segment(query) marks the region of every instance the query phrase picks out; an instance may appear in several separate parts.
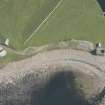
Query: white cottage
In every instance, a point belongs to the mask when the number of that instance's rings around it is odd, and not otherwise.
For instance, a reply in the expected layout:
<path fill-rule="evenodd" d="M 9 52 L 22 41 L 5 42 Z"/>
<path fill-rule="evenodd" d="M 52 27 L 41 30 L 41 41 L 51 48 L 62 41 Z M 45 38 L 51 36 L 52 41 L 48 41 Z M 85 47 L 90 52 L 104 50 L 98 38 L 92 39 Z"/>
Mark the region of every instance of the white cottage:
<path fill-rule="evenodd" d="M 5 45 L 8 46 L 9 46 L 10 39 L 9 41 L 8 37 L 5 41 Z"/>
<path fill-rule="evenodd" d="M 96 55 L 105 56 L 105 50 L 102 46 L 101 43 L 97 43 L 96 46 L 95 52 L 96 50 Z"/>
<path fill-rule="evenodd" d="M 7 51 L 1 46 L 0 47 L 0 58 L 2 58 L 6 56 L 7 55 Z"/>

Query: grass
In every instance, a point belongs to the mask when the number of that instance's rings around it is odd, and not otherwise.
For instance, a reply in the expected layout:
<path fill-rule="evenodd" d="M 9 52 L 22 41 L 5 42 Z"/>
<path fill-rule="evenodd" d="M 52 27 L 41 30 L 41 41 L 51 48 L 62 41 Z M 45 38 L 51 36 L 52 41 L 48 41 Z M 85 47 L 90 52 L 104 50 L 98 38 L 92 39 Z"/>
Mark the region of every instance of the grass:
<path fill-rule="evenodd" d="M 105 18 L 102 14 L 102 11 L 97 1 L 95 0 L 64 0 L 62 4 L 55 12 L 45 24 L 40 29 L 32 38 L 29 42 L 28 45 L 41 45 L 49 43 L 55 41 L 73 38 L 75 39 L 88 40 L 94 42 L 94 43 L 99 42 L 105 43 L 105 31 L 104 27 L 105 22 Z"/>
<path fill-rule="evenodd" d="M 10 46 L 15 47 L 13 48 L 20 49 L 25 48 L 28 46 L 34 46 L 46 44 L 55 41 L 73 38 L 78 39 L 87 40 L 95 42 L 95 43 L 100 41 L 104 43 L 105 37 L 104 33 L 105 33 L 104 25 L 105 23 L 105 18 L 102 14 L 102 11 L 97 1 L 95 0 L 90 0 L 92 1 L 86 0 L 64 0 L 62 4 L 57 9 L 47 21 L 38 31 L 28 42 L 27 44 L 23 44 L 24 42 L 35 30 L 51 12 L 57 4 L 61 0 L 44 0 L 46 1 L 40 0 L 28 0 L 30 1 L 22 0 L 1 0 L 0 3 L 0 40 L 4 39 L 8 37 L 10 38 Z"/>
<path fill-rule="evenodd" d="M 31 33 L 32 35 L 33 30 L 35 30 L 47 15 L 52 11 L 53 7 L 55 7 L 59 0 L 28 0 L 29 1 L 23 0 L 0 0 L 0 39 L 4 39 L 8 37 L 9 38 L 11 43 L 10 43 L 12 47 L 16 48 L 17 49 L 23 48 L 23 42 L 28 38 Z"/>
<path fill-rule="evenodd" d="M 30 46 L 38 46 L 50 43 L 57 42 L 60 40 L 70 39 L 75 38 L 73 39 L 87 40 L 91 41 L 95 43 L 97 42 L 101 42 L 105 44 L 105 31 L 104 26 L 105 22 L 105 18 L 102 14 L 102 11 L 99 4 L 98 4 L 97 0 L 63 0 L 63 1 L 59 7 L 54 11 L 44 24 L 40 27 L 36 33 L 32 35 L 32 34 L 37 28 L 47 17 L 54 9 L 59 2 L 61 0 L 27 0 L 29 1 L 23 0 L 0 0 L 0 41 L 5 40 L 3 39 L 9 38 L 10 40 L 10 47 L 14 48 L 16 50 L 20 50 L 26 48 Z M 23 44 L 30 36 L 30 35 L 34 36 L 25 44 Z"/>

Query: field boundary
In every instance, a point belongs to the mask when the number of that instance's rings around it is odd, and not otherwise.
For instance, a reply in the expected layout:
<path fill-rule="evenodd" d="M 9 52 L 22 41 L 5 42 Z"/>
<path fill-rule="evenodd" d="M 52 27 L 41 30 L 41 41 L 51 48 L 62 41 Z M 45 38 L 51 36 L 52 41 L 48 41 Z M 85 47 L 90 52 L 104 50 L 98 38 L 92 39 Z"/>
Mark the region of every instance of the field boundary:
<path fill-rule="evenodd" d="M 4 45 L 1 46 L 6 49 L 8 51 L 10 51 L 16 54 L 26 56 L 32 55 L 43 51 L 49 50 L 60 49 L 65 48 L 63 49 L 68 48 L 84 51 L 89 52 L 94 50 L 94 46 L 92 42 L 87 41 L 77 40 L 71 39 L 73 40 L 60 41 L 55 43 L 51 43 L 40 46 L 34 47 L 36 46 L 30 47 L 29 47 L 21 51 L 17 51 L 17 50 L 11 48 Z M 80 43 L 84 43 L 85 41 L 85 45 L 89 47 L 84 48 L 86 47 L 84 47 L 78 46 L 82 44 Z M 87 42 L 89 43 L 86 43 Z"/>
<path fill-rule="evenodd" d="M 54 8 L 49 14 L 42 22 L 33 32 L 24 42 L 25 45 L 34 35 L 35 35 L 44 24 L 44 23 L 48 22 L 47 21 L 52 15 L 61 4 L 62 4 L 63 0 L 60 0 Z"/>

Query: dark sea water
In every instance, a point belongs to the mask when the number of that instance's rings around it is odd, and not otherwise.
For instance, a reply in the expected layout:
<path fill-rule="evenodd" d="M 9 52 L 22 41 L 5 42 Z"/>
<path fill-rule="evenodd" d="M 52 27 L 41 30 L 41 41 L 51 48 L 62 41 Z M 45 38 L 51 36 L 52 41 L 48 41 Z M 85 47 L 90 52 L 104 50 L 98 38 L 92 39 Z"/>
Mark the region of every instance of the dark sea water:
<path fill-rule="evenodd" d="M 2 86 L 0 89 L 0 105 L 97 105 L 93 103 L 91 104 L 86 100 L 84 95 L 82 91 L 81 90 L 77 88 L 77 86 L 75 82 L 75 76 L 70 72 L 59 72 L 52 76 L 48 82 L 42 87 L 44 88 L 36 89 L 37 85 L 33 83 L 36 81 L 36 78 L 34 74 L 27 75 L 19 82 L 16 81 L 17 84 L 14 86 L 13 84 L 9 84 L 6 86 Z M 101 100 L 105 93 L 105 90 L 103 90 L 101 94 L 97 96 L 99 98 L 96 100 L 93 101 Z"/>
<path fill-rule="evenodd" d="M 99 4 L 103 12 L 105 12 L 105 0 L 97 0 L 97 1 Z"/>
<path fill-rule="evenodd" d="M 87 101 L 84 98 L 82 91 L 80 91 L 80 90 L 76 88 L 76 85 L 74 81 L 75 78 L 73 74 L 69 72 L 66 73 L 62 72 L 55 75 L 55 76 L 51 78 L 51 79 L 48 83 L 45 88 L 42 92 L 41 94 L 42 94 L 40 98 L 40 102 L 39 105 L 88 105 Z"/>
<path fill-rule="evenodd" d="M 36 89 L 36 85 L 31 85 L 34 84 L 36 78 L 35 78 L 33 74 L 32 75 L 28 75 L 21 81 L 23 82 L 17 82 L 17 85 L 15 86 L 11 84 L 9 84 L 5 87 L 2 87 L 2 89 L 0 89 L 0 105 L 88 105 L 87 101 L 86 101 L 82 92 L 83 91 L 78 90 L 74 81 L 75 77 L 71 72 L 60 72 L 51 77 L 51 79 L 46 83 L 44 87 L 38 90 Z"/>

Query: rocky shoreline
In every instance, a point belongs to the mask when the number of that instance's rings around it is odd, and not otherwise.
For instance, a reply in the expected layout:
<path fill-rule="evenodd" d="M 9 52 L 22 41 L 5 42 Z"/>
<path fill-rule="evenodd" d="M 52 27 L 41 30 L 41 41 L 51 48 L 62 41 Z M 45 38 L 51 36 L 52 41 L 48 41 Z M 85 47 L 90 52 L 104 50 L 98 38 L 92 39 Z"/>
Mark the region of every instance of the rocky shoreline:
<path fill-rule="evenodd" d="M 26 100 L 32 101 L 31 99 L 34 97 L 38 98 L 39 96 L 36 95 L 39 95 L 38 91 L 43 88 L 44 85 L 49 81 L 51 77 L 57 73 L 64 72 L 72 72 L 75 74 L 78 72 L 93 78 L 92 80 L 94 80 L 94 86 L 90 87 L 91 93 L 93 93 L 89 95 L 92 95 L 99 94 L 104 89 L 105 79 L 105 57 L 91 55 L 91 54 L 85 51 L 75 50 L 69 48 L 67 49 L 62 49 L 47 51 L 43 52 L 29 58 L 19 61 L 10 63 L 3 68 L 0 69 L 0 98 L 0 105 L 8 105 L 6 104 L 11 105 L 15 103 L 15 105 L 26 105 L 26 101 L 28 105 L 34 105 L 32 104 L 27 102 Z M 35 92 L 36 96 L 33 96 L 32 95 L 35 90 Z M 25 96 L 29 96 L 25 98 L 24 99 Z M 9 101 L 11 102 L 13 103 L 9 103 Z M 92 96 L 90 96 L 91 99 Z"/>

